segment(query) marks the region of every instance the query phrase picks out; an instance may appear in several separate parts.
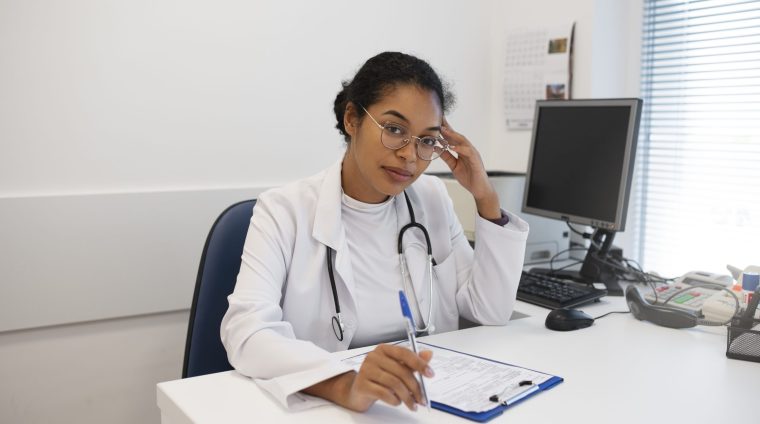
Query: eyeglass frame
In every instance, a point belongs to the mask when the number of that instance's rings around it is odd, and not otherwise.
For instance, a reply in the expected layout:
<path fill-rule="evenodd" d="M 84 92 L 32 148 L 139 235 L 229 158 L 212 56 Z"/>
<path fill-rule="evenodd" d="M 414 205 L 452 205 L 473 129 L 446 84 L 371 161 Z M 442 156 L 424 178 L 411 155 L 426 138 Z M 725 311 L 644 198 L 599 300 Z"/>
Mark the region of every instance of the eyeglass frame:
<path fill-rule="evenodd" d="M 449 150 L 449 146 L 448 141 L 444 139 L 441 135 L 433 136 L 427 136 L 435 139 L 440 143 L 444 150 L 436 156 L 429 159 L 423 158 L 420 154 L 420 150 L 419 145 L 424 137 L 420 137 L 409 134 L 408 138 L 402 139 L 403 144 L 395 148 L 387 146 L 383 141 L 383 132 L 386 131 L 386 126 L 380 124 L 367 110 L 363 105 L 359 105 L 370 118 L 381 130 L 380 142 L 383 146 L 391 150 L 399 150 L 410 144 L 412 138 L 416 139 L 415 150 L 416 155 L 419 159 L 430 162 L 440 157 L 444 152 Z"/>

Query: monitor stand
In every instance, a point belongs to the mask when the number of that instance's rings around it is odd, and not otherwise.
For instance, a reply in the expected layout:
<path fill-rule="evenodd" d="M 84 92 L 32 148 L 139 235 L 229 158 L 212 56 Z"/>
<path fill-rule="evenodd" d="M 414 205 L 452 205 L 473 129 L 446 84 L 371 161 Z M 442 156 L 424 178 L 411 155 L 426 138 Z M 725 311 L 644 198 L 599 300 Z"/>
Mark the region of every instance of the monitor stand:
<path fill-rule="evenodd" d="M 623 296 L 624 292 L 619 283 L 618 276 L 620 269 L 619 261 L 615 256 L 622 257 L 622 250 L 612 247 L 612 243 L 615 233 L 608 230 L 596 229 L 592 237 L 592 243 L 588 250 L 581 267 L 580 271 L 560 270 L 553 271 L 547 268 L 533 268 L 530 272 L 549 274 L 554 277 L 566 279 L 590 285 L 601 283 L 605 285 L 609 296 Z"/>

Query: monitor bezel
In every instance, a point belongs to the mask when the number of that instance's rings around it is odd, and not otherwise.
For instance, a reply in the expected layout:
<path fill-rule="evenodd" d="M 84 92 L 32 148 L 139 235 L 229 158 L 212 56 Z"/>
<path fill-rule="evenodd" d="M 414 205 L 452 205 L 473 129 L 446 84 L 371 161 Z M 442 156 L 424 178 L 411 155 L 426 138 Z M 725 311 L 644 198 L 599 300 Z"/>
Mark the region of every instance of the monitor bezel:
<path fill-rule="evenodd" d="M 528 213 L 554 219 L 563 220 L 573 223 L 611 231 L 624 231 L 625 227 L 635 159 L 643 100 L 636 98 L 616 98 L 614 99 L 582 99 L 560 100 L 540 100 L 536 102 L 530 149 L 526 174 L 525 189 L 523 195 L 522 211 Z M 599 107 L 602 106 L 621 107 L 630 107 L 629 118 L 629 124 L 627 133 L 620 186 L 618 188 L 617 203 L 614 222 L 597 219 L 593 217 L 582 216 L 533 207 L 527 204 L 531 180 L 537 132 L 542 108 L 569 107 Z"/>

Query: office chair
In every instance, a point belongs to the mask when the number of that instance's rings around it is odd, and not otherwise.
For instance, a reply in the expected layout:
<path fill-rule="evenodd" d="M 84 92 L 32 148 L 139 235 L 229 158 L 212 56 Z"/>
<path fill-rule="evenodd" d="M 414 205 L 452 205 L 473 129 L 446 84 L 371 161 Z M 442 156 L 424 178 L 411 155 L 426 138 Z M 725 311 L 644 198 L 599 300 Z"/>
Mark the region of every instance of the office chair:
<path fill-rule="evenodd" d="M 216 220 L 208 234 L 203 250 L 198 272 L 192 304 L 187 335 L 182 378 L 187 378 L 234 369 L 227 360 L 226 351 L 220 339 L 220 324 L 228 307 L 227 296 L 233 292 L 240 266 L 244 242 L 256 199 L 236 203 L 224 210 Z"/>

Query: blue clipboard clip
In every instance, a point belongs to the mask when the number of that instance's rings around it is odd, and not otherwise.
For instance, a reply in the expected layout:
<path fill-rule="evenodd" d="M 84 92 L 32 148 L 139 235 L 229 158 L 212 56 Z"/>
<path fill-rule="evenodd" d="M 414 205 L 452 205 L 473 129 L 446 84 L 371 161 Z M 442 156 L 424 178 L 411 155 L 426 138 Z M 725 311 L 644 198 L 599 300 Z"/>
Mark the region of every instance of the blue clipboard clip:
<path fill-rule="evenodd" d="M 494 394 L 488 399 L 491 401 L 505 406 L 509 406 L 539 390 L 539 386 L 531 381 L 524 380 L 515 385 L 509 386 L 503 390 L 500 394 Z M 505 397 L 506 392 L 509 392 L 509 397 Z"/>

